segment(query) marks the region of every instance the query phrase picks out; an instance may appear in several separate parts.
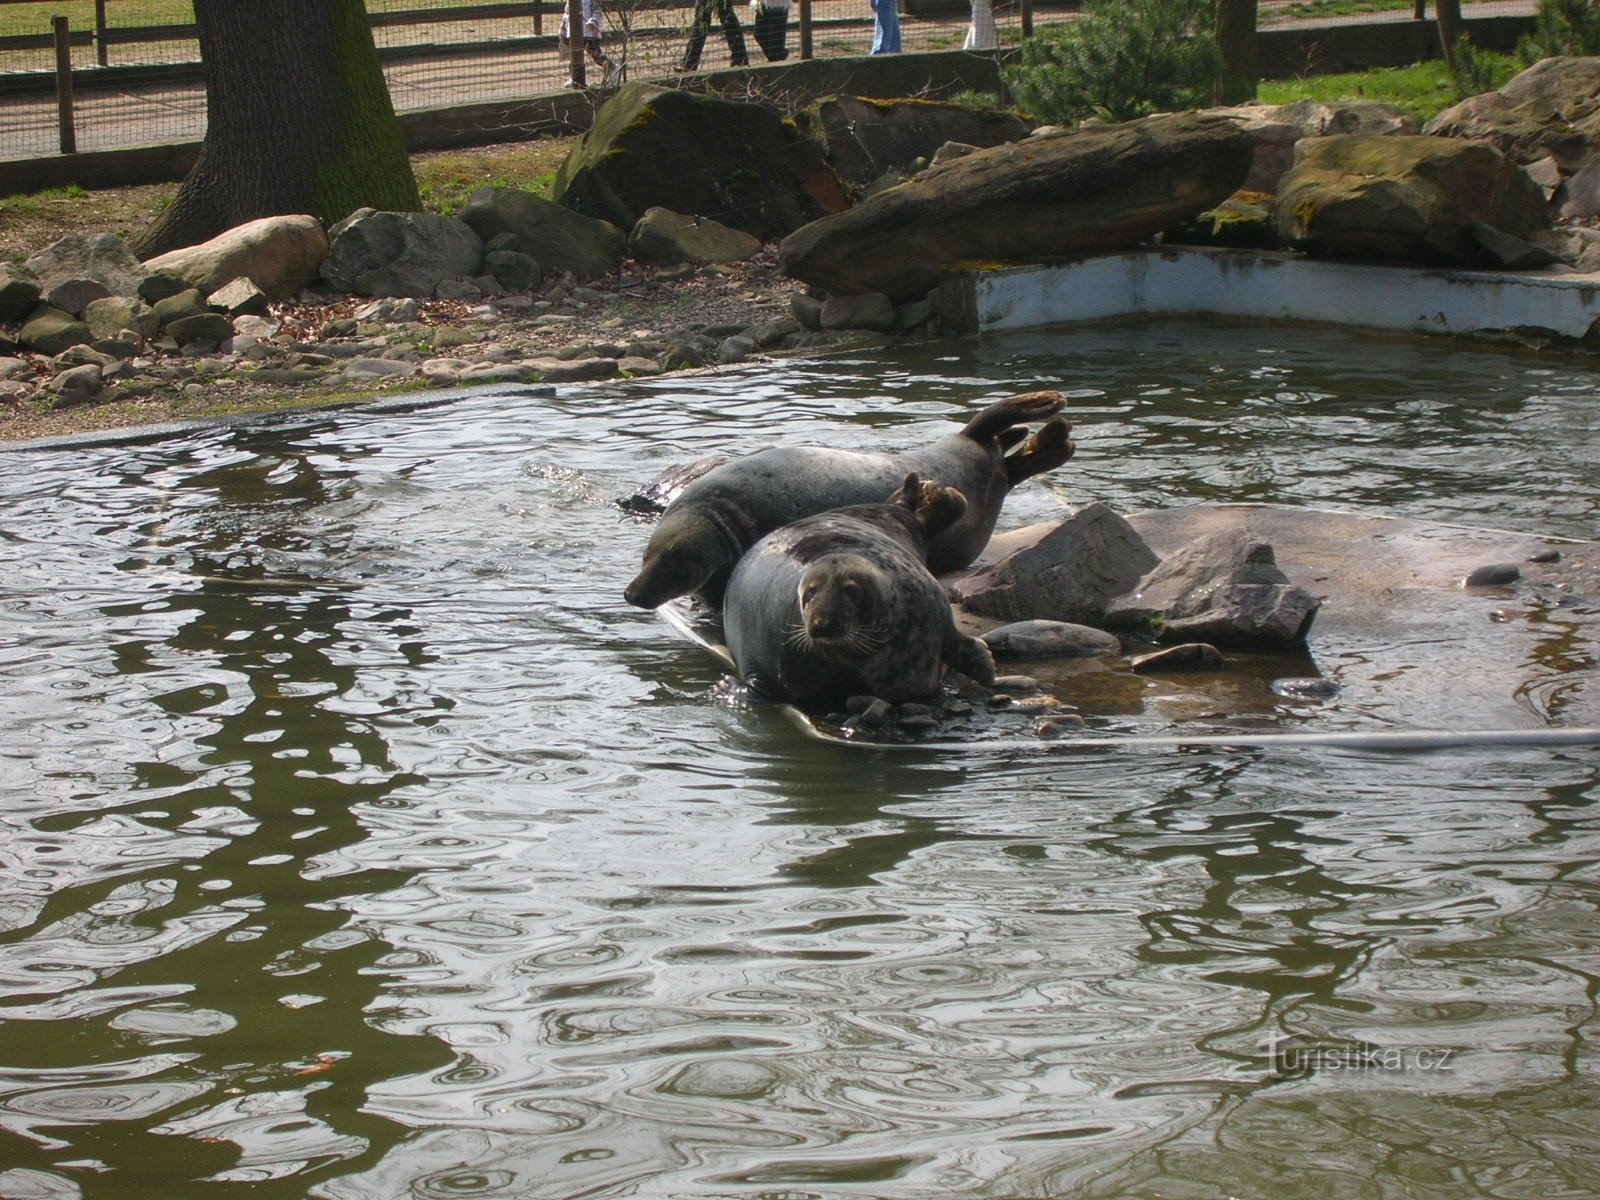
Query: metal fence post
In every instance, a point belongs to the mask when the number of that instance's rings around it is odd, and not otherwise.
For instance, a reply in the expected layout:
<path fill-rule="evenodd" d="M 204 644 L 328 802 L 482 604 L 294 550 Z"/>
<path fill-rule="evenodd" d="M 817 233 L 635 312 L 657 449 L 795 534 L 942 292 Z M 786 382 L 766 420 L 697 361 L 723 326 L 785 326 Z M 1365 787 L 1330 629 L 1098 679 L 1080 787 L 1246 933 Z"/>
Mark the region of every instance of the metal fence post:
<path fill-rule="evenodd" d="M 799 55 L 802 60 L 808 60 L 814 57 L 813 44 L 812 15 L 812 5 L 811 0 L 798 0 L 799 10 L 798 28 L 799 32 Z"/>
<path fill-rule="evenodd" d="M 69 19 L 65 16 L 55 16 L 51 18 L 54 41 L 60 153 L 71 154 L 76 152 L 76 145 L 73 104 L 72 68 Z"/>

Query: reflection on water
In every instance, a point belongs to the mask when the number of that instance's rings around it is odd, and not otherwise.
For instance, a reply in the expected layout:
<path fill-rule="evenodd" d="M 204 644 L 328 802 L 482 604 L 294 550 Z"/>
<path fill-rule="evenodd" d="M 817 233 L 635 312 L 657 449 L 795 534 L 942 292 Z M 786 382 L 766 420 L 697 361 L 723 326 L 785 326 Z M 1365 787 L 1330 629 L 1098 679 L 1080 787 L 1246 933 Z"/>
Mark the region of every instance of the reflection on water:
<path fill-rule="evenodd" d="M 1080 459 L 1012 499 L 1010 524 L 1092 497 L 1126 510 L 1214 497 L 1316 504 L 1582 537 L 1595 530 L 1591 377 L 1542 360 L 1364 335 L 1171 323 L 1006 338 L 879 359 L 621 384 L 544 398 L 477 394 L 427 412 L 326 415 L 209 429 L 150 444 L 1 454 L 0 714 L 11 729 L 0 762 L 0 1196 L 506 1197 L 1579 1196 L 1595 1195 L 1596 776 L 1594 751 L 1483 750 L 1411 757 L 1324 751 L 890 757 L 803 741 L 779 714 L 728 704 L 714 664 L 618 597 L 648 533 L 608 502 L 671 461 L 783 439 L 910 446 L 1001 393 L 1044 383 L 1072 389 Z M 1388 1065 L 1283 1072 L 1270 1053 L 1285 1040 L 1393 1050 Z M 1592 670 L 1592 646 L 1551 643 L 1549 655 Z M 1559 681 L 1525 702 L 1559 720 Z"/>

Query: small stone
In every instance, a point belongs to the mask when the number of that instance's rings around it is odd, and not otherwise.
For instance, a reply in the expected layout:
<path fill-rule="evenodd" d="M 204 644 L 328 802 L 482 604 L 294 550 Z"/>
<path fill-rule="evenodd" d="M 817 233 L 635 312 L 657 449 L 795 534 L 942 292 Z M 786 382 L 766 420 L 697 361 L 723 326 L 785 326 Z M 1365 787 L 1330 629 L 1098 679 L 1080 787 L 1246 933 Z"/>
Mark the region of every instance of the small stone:
<path fill-rule="evenodd" d="M 47 390 L 58 398 L 51 407 L 60 408 L 86 403 L 97 397 L 103 389 L 104 385 L 101 367 L 92 362 L 67 369 L 53 377 L 46 386 Z"/>
<path fill-rule="evenodd" d="M 1185 643 L 1132 659 L 1129 667 L 1134 673 L 1143 674 L 1150 673 L 1221 670 L 1227 665 L 1224 657 L 1216 647 L 1205 643 Z"/>
<path fill-rule="evenodd" d="M 93 302 L 111 297 L 112 293 L 102 282 L 90 279 L 71 279 L 63 281 L 50 289 L 44 299 L 50 305 L 77 317 Z"/>
<path fill-rule="evenodd" d="M 385 297 L 373 301 L 358 308 L 352 316 L 356 322 L 374 322 L 386 324 L 415 323 L 419 318 L 420 310 L 417 300 L 409 297 Z"/>
<path fill-rule="evenodd" d="M 357 358 L 348 363 L 341 374 L 345 379 L 360 380 L 374 380 L 409 376 L 419 373 L 415 364 L 384 358 Z"/>
<path fill-rule="evenodd" d="M 532 256 L 513 250 L 498 250 L 487 253 L 484 258 L 484 270 L 503 288 L 510 291 L 524 291 L 537 286 L 541 277 L 541 266 Z"/>
<path fill-rule="evenodd" d="M 821 301 L 802 292 L 795 291 L 790 295 L 790 310 L 793 317 L 804 329 L 814 332 L 822 330 L 821 317 L 823 305 Z"/>
<path fill-rule="evenodd" d="M 165 331 L 183 347 L 202 342 L 218 343 L 234 335 L 233 327 L 227 316 L 220 313 L 204 312 L 182 317 L 168 323 Z"/>
<path fill-rule="evenodd" d="M 893 707 L 886 701 L 877 697 L 865 697 L 867 704 L 855 712 L 855 718 L 859 725 L 869 728 L 881 727 L 889 718 Z"/>
<path fill-rule="evenodd" d="M 460 383 L 465 384 L 504 383 L 522 383 L 538 380 L 542 375 L 533 363 L 507 363 L 481 362 L 469 365 L 460 372 Z"/>
<path fill-rule="evenodd" d="M 1527 562 L 1535 564 L 1552 564 L 1562 561 L 1562 554 L 1560 550 L 1553 548 L 1547 548 L 1535 552 L 1529 555 Z"/>
<path fill-rule="evenodd" d="M 1512 563 L 1497 563 L 1483 565 L 1473 571 L 1463 580 L 1462 587 L 1506 586 L 1520 580 L 1522 574 L 1519 565 Z"/>
<path fill-rule="evenodd" d="M 430 384 L 436 386 L 452 386 L 460 382 L 462 374 L 469 365 L 465 360 L 444 358 L 426 360 L 420 367 L 423 378 Z"/>
<path fill-rule="evenodd" d="M 996 692 L 1023 694 L 1037 692 L 1042 689 L 1039 680 L 1031 676 L 1019 674 L 999 675 L 993 682 L 991 686 Z"/>
<path fill-rule="evenodd" d="M 756 349 L 756 344 L 753 339 L 740 335 L 725 338 L 720 344 L 717 351 L 718 362 L 726 365 L 736 364 L 746 361 Z"/>
<path fill-rule="evenodd" d="M 250 377 L 254 380 L 267 383 L 287 385 L 298 385 L 317 381 L 323 377 L 324 372 L 316 367 L 308 365 L 294 365 L 286 367 L 264 367 L 256 369 Z"/>
<path fill-rule="evenodd" d="M 1086 727 L 1086 723 L 1082 717 L 1076 714 L 1059 714 L 1037 720 L 1034 726 L 1035 735 L 1044 739 L 1058 738 L 1070 732 L 1080 732 Z"/>
<path fill-rule="evenodd" d="M 899 705 L 895 710 L 897 719 L 931 716 L 935 710 L 930 705 L 913 702 L 906 702 Z"/>
<path fill-rule="evenodd" d="M 492 235 L 484 244 L 485 255 L 498 252 L 519 252 L 521 248 L 521 238 L 516 234 L 508 230 Z"/>
<path fill-rule="evenodd" d="M 481 300 L 484 294 L 480 286 L 465 280 L 447 279 L 439 282 L 434 289 L 434 295 L 441 299 L 471 302 Z"/>
<path fill-rule="evenodd" d="M 937 728 L 939 724 L 938 720 L 930 715 L 896 717 L 896 724 L 903 730 L 913 732 L 923 732 Z"/>
<path fill-rule="evenodd" d="M 1010 623 L 989 631 L 980 637 L 997 657 L 1020 659 L 1074 656 L 1079 657 L 1114 655 L 1121 653 L 1121 642 L 1116 636 L 1086 625 L 1050 620 L 1029 620 Z"/>
<path fill-rule="evenodd" d="M 192 285 L 177 275 L 159 270 L 146 275 L 137 288 L 138 298 L 152 305 L 191 289 Z"/>
<path fill-rule="evenodd" d="M 35 310 L 23 324 L 17 338 L 22 344 L 40 353 L 55 355 L 75 345 L 91 343 L 94 335 L 87 324 L 58 309 L 45 306 Z"/>
<path fill-rule="evenodd" d="M 206 300 L 209 306 L 230 316 L 251 315 L 258 316 L 267 312 L 270 302 L 266 293 L 247 277 L 240 276 L 230 281 L 209 295 Z"/>
<path fill-rule="evenodd" d="M 663 373 L 663 366 L 657 359 L 647 357 L 628 355 L 616 359 L 619 374 L 626 378 L 652 377 Z"/>

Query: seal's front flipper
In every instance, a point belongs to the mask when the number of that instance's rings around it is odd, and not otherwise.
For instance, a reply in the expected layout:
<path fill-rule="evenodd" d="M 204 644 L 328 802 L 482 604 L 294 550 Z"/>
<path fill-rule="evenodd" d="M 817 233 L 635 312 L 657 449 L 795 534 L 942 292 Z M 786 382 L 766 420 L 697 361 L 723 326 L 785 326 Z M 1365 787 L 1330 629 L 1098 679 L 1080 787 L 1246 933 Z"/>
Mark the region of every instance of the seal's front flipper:
<path fill-rule="evenodd" d="M 994 683 L 997 673 L 994 660 L 988 646 L 978 639 L 952 631 L 947 639 L 942 657 L 947 666 L 986 687 Z"/>
<path fill-rule="evenodd" d="M 1052 417 L 1066 405 L 1066 398 L 1057 391 L 1042 390 L 1017 395 L 995 403 L 984 409 L 965 426 L 962 433 L 973 440 L 986 441 L 997 437 L 1014 426 Z"/>
<path fill-rule="evenodd" d="M 1070 439 L 1071 427 L 1065 420 L 1057 419 L 1049 422 L 1030 437 L 1019 449 L 1004 458 L 1003 463 L 1009 488 L 1014 488 L 1032 476 L 1051 470 L 1069 460 L 1077 448 Z"/>

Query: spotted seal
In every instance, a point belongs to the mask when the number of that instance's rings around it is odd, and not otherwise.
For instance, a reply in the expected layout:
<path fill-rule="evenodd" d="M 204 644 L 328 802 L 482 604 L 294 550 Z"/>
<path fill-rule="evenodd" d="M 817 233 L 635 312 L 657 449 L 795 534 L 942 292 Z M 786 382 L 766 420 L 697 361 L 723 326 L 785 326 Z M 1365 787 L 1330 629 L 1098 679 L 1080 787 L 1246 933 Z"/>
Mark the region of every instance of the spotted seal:
<path fill-rule="evenodd" d="M 1002 400 L 982 410 L 958 432 L 922 450 L 894 455 L 812 447 L 773 447 L 717 465 L 687 484 L 666 508 L 645 550 L 642 568 L 623 593 L 628 603 L 651 609 L 675 597 L 695 593 L 715 603 L 730 572 L 746 550 L 766 534 L 799 519 L 834 508 L 879 502 L 910 472 L 960 491 L 966 502 L 965 513 L 929 543 L 928 564 L 937 573 L 970 565 L 988 542 L 1007 492 L 1028 478 L 1066 462 L 1074 451 L 1069 425 L 1058 417 L 1030 435 L 1018 426 L 1053 417 L 1066 403 L 1057 391 L 1035 391 Z"/>
<path fill-rule="evenodd" d="M 841 508 L 804 518 L 765 536 L 739 561 L 728 581 L 722 614 L 726 643 L 741 676 L 758 698 L 812 705 L 838 703 L 853 695 L 870 694 L 895 703 L 936 694 L 945 664 L 986 685 L 995 680 L 994 662 L 983 642 L 958 632 L 945 591 L 925 565 L 926 545 L 961 518 L 968 505 L 959 492 L 911 475 L 887 502 Z"/>

